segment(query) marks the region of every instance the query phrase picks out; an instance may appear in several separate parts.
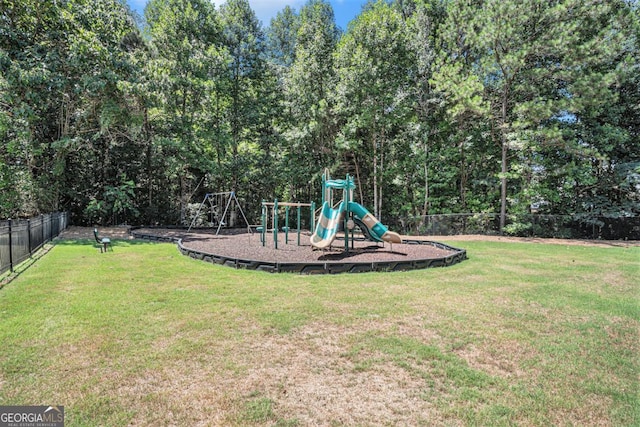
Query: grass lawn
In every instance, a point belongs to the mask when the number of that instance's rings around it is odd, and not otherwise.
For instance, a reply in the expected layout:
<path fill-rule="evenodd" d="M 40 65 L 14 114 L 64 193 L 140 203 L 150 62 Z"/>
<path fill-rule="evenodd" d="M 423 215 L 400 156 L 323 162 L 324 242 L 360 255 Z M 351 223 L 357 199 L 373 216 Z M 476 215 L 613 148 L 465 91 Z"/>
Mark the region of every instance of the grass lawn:
<path fill-rule="evenodd" d="M 216 266 L 181 256 L 174 245 L 117 241 L 112 252 L 102 255 L 91 241 L 61 241 L 45 256 L 0 291 L 0 405 L 65 405 L 66 426 L 125 425 L 472 425 L 640 425 L 640 337 L 640 247 L 605 247 L 450 240 L 445 242 L 467 249 L 469 259 L 453 267 L 408 272 L 326 276 L 275 275 Z"/>

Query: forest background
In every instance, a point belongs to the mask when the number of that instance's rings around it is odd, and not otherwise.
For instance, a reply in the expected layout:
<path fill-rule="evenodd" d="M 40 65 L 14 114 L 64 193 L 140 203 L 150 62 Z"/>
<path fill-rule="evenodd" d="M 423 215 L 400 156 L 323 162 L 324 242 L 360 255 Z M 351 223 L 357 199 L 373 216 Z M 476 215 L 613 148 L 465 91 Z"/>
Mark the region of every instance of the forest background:
<path fill-rule="evenodd" d="M 343 33 L 336 25 L 332 8 L 326 0 L 309 0 L 299 11 L 286 7 L 264 28 L 246 0 L 229 0 L 218 9 L 207 0 L 150 0 L 141 18 L 120 0 L 0 0 L 0 218 L 23 217 L 58 210 L 70 211 L 73 224 L 184 224 L 189 203 L 199 203 L 205 192 L 236 191 L 251 221 L 258 222 L 261 200 L 320 201 L 321 175 L 326 166 L 337 179 L 351 173 L 357 183 L 356 198 L 385 223 L 418 233 L 426 215 L 454 213 L 496 213 L 500 230 L 516 234 L 528 226 L 522 216 L 529 213 L 566 215 L 586 226 L 601 226 L 608 220 L 640 216 L 640 18 L 638 2 L 629 0 L 402 0 L 369 2 Z"/>

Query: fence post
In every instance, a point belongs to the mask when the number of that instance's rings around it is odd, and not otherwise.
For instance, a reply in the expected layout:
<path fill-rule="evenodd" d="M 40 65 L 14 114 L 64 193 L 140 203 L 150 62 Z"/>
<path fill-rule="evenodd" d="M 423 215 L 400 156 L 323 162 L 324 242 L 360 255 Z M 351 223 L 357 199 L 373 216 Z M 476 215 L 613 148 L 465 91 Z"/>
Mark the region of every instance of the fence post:
<path fill-rule="evenodd" d="M 8 222 L 8 226 L 9 234 L 8 232 L 9 240 L 9 260 L 10 272 L 12 273 L 14 272 L 13 267 L 12 245 L 12 220 L 8 218 L 7 224 Z"/>
<path fill-rule="evenodd" d="M 31 231 L 31 219 L 28 219 L 27 222 L 27 235 L 28 245 L 29 255 L 31 258 L 32 254 L 32 250 Z"/>
<path fill-rule="evenodd" d="M 48 234 L 47 232 L 46 240 L 47 242 L 51 240 L 52 230 L 52 217 L 51 213 L 49 213 L 45 216 L 47 216 L 48 228 Z"/>
<path fill-rule="evenodd" d="M 315 205 L 315 201 L 311 201 L 310 212 L 310 230 L 312 234 L 315 232 L 315 218 L 316 220 L 315 213 L 316 208 Z"/>

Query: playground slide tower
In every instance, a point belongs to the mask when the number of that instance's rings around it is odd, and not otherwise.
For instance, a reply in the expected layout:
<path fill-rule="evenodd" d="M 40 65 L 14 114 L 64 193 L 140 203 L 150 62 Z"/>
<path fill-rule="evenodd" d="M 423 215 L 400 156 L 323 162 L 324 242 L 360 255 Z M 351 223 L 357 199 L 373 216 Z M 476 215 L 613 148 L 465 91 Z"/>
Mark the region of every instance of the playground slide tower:
<path fill-rule="evenodd" d="M 355 185 L 352 178 L 347 175 L 346 180 L 330 180 L 327 170 L 323 175 L 323 199 L 322 206 L 315 230 L 311 238 L 311 243 L 314 247 L 322 249 L 329 247 L 335 239 L 341 222 L 352 213 L 357 224 L 362 228 L 364 233 L 372 240 L 378 242 L 401 243 L 402 239 L 399 234 L 391 231 L 361 205 L 352 201 Z M 333 208 L 332 198 L 333 190 L 343 190 L 343 197 L 337 207 Z"/>

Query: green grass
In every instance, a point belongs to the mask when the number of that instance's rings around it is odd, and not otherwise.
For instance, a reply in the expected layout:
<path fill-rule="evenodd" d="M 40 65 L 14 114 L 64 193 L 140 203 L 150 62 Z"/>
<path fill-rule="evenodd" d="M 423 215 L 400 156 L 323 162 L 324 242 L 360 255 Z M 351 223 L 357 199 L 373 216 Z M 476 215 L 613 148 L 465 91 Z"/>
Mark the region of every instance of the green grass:
<path fill-rule="evenodd" d="M 276 275 L 219 267 L 181 256 L 174 245 L 117 241 L 112 252 L 102 255 L 90 241 L 59 241 L 50 252 L 0 291 L 0 405 L 64 404 L 67 425 L 325 425 L 409 424 L 414 425 L 640 425 L 639 379 L 640 329 L 640 248 L 577 246 L 550 244 L 451 241 L 469 252 L 469 260 L 448 268 L 406 272 L 326 276 Z"/>

